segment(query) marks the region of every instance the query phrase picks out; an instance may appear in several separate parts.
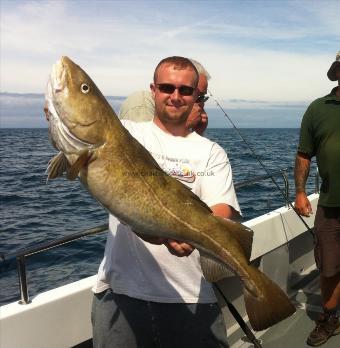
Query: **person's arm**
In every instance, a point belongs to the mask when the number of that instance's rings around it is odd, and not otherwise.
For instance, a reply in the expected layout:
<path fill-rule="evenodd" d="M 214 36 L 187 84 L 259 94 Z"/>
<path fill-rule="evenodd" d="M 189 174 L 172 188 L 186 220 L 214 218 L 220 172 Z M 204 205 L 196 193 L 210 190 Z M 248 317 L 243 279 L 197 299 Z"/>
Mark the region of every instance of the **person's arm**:
<path fill-rule="evenodd" d="M 210 207 L 213 212 L 213 215 L 221 217 L 227 219 L 237 220 L 240 219 L 240 214 L 234 208 L 227 204 L 221 203 L 222 204 L 217 204 L 211 207 Z"/>
<path fill-rule="evenodd" d="M 295 210 L 301 215 L 308 217 L 312 212 L 312 208 L 305 191 L 305 187 L 306 183 L 309 173 L 311 160 L 309 155 L 301 152 L 298 152 L 296 156 L 294 173 L 295 181 L 296 198 L 295 199 Z"/>

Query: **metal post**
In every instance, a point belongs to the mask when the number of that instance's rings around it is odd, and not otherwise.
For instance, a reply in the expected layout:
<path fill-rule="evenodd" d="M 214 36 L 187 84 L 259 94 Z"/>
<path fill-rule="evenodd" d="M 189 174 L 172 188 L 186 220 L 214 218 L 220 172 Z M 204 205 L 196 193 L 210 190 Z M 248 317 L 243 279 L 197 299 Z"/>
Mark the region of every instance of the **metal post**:
<path fill-rule="evenodd" d="M 19 280 L 20 294 L 21 300 L 18 302 L 21 304 L 26 304 L 30 303 L 28 293 L 27 282 L 26 273 L 25 260 L 25 256 L 22 255 L 17 257 L 17 261 Z"/>

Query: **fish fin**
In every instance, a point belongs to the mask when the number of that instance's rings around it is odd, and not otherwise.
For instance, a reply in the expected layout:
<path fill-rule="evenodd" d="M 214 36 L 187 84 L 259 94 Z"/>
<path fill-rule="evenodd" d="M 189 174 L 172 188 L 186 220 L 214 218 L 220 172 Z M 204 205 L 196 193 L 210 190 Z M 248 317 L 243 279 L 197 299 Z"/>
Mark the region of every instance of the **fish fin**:
<path fill-rule="evenodd" d="M 210 282 L 215 282 L 221 279 L 228 277 L 235 276 L 234 272 L 230 269 L 224 264 L 211 257 L 210 255 L 204 252 L 200 251 L 199 250 L 200 256 L 200 260 L 202 271 L 203 274 L 205 279 Z"/>
<path fill-rule="evenodd" d="M 54 179 L 64 174 L 69 166 L 69 164 L 66 157 L 63 152 L 60 152 L 50 160 L 47 167 L 46 171 L 47 177 L 47 181 L 50 179 Z"/>
<path fill-rule="evenodd" d="M 293 314 L 296 310 L 294 306 L 282 289 L 264 274 L 255 267 L 251 266 L 249 271 L 252 279 L 256 279 L 256 285 L 257 291 L 255 291 L 254 287 L 249 287 L 250 284 L 245 283 L 244 294 L 245 305 L 250 323 L 254 330 L 259 331 L 263 330 L 283 320 Z"/>
<path fill-rule="evenodd" d="M 232 235 L 237 241 L 241 247 L 248 262 L 250 261 L 253 239 L 253 232 L 251 229 L 240 223 L 229 219 L 225 219 L 221 217 L 217 216 L 214 217 L 219 220 L 222 224 L 226 226 L 226 229 L 231 232 Z"/>
<path fill-rule="evenodd" d="M 76 161 L 72 165 L 67 168 L 67 174 L 66 176 L 68 180 L 74 180 L 77 178 L 80 171 L 88 162 L 89 158 L 89 152 L 90 151 L 86 150 L 81 153 Z"/>

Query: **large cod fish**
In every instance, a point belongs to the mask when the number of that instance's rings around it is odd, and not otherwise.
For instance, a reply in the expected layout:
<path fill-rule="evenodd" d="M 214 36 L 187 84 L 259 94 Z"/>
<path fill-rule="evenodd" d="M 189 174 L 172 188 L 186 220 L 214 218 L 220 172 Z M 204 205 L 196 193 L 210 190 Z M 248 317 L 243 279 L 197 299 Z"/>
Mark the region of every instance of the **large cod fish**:
<path fill-rule="evenodd" d="M 66 173 L 67 178 L 72 180 L 79 176 L 80 180 L 94 198 L 112 214 L 128 225 L 139 234 L 152 237 L 163 237 L 187 242 L 199 250 L 203 274 L 208 281 L 214 282 L 225 277 L 231 271 L 242 279 L 244 287 L 244 297 L 246 309 L 252 327 L 256 330 L 262 330 L 277 323 L 295 312 L 295 308 L 282 290 L 258 269 L 249 264 L 252 244 L 253 231 L 239 223 L 213 216 L 211 209 L 185 186 L 164 172 L 145 148 L 124 128 L 111 107 L 90 77 L 77 65 L 66 57 L 62 57 L 53 67 L 48 83 L 46 95 L 46 110 L 52 144 L 60 151 L 50 162 L 47 169 L 49 179 L 53 179 Z"/>

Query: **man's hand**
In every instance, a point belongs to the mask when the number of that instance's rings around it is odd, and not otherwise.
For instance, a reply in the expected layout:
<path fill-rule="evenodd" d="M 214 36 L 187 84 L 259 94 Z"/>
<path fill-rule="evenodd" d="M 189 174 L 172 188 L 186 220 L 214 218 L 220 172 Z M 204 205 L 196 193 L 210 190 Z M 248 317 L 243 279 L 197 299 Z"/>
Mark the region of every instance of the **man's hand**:
<path fill-rule="evenodd" d="M 201 113 L 201 121 L 194 127 L 193 128 L 194 131 L 200 135 L 202 135 L 206 129 L 208 125 L 208 117 L 207 113 L 203 110 Z"/>
<path fill-rule="evenodd" d="M 207 128 L 208 122 L 208 118 L 207 114 L 203 108 L 200 104 L 195 103 L 191 112 L 187 119 L 186 124 L 187 129 L 191 129 L 201 135 L 202 135 L 206 128 Z"/>
<path fill-rule="evenodd" d="M 179 257 L 188 256 L 193 252 L 195 248 L 189 244 L 182 242 L 176 240 L 168 239 L 164 244 L 168 249 L 170 253 L 174 255 Z"/>
<path fill-rule="evenodd" d="M 296 194 L 295 205 L 295 209 L 300 215 L 308 217 L 311 215 L 309 214 L 313 214 L 312 208 L 310 203 L 305 192 L 299 192 Z"/>

